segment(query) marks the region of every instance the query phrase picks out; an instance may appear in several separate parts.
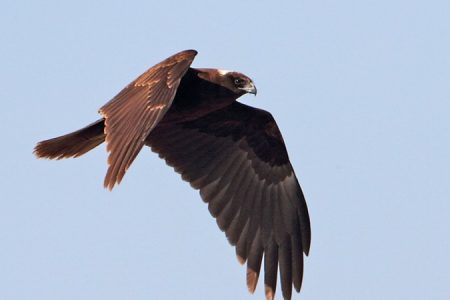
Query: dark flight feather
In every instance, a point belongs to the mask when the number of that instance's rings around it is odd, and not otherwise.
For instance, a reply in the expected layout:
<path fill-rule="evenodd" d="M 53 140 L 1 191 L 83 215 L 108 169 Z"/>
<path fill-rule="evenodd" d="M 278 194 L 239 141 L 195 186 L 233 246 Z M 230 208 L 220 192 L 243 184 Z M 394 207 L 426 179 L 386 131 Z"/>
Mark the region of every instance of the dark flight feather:
<path fill-rule="evenodd" d="M 265 258 L 265 283 L 268 296 L 276 291 L 277 266 L 281 271 L 282 289 L 286 299 L 290 298 L 293 283 L 298 289 L 301 269 L 302 252 L 308 253 L 310 244 L 309 219 L 307 212 L 301 211 L 306 205 L 288 158 L 283 141 L 274 121 L 269 113 L 236 102 L 227 107 L 192 121 L 157 127 L 150 134 L 146 143 L 189 182 L 194 182 L 193 187 L 199 189 L 203 200 L 208 203 L 211 214 L 216 217 L 219 228 L 225 232 L 231 244 L 235 246 L 240 262 L 248 261 L 248 288 L 253 292 L 258 276 L 263 251 Z M 205 168 L 195 163 L 200 156 L 215 168 Z M 293 258 L 292 245 L 295 245 L 295 261 Z M 217 145 L 221 145 L 222 151 L 217 151 Z M 297 245 L 300 240 L 305 240 L 304 244 Z M 293 276 L 293 269 L 298 273 Z M 242 235 L 246 225 L 246 232 Z M 278 156 L 275 160 L 272 155 Z"/>
<path fill-rule="evenodd" d="M 282 294 L 285 299 L 291 299 L 292 285 L 299 293 L 303 275 L 303 254 L 308 255 L 311 239 L 309 215 L 304 197 L 290 162 L 283 139 L 274 119 L 268 112 L 234 101 L 245 93 L 257 93 L 253 82 L 243 74 L 212 69 L 195 69 L 190 66 L 197 52 L 193 50 L 187 50 L 172 56 L 151 68 L 131 83 L 99 110 L 103 118 L 75 132 L 38 143 L 34 153 L 39 157 L 57 159 L 80 156 L 106 141 L 109 167 L 103 184 L 111 190 L 121 179 L 145 143 L 178 172 L 193 188 L 198 189 L 202 199 L 235 250 L 239 262 L 247 265 L 247 285 L 251 294 L 255 291 L 264 259 L 264 284 L 267 299 L 274 299 L 279 269 Z"/>

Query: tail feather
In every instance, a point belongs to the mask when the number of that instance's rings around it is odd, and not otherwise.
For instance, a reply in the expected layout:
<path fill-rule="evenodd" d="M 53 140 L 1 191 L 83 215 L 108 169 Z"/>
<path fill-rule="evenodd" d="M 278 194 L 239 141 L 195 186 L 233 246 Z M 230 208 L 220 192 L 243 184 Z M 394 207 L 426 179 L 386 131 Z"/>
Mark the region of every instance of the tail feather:
<path fill-rule="evenodd" d="M 105 141 L 104 126 L 104 119 L 101 119 L 79 130 L 59 137 L 39 142 L 34 149 L 34 154 L 39 158 L 58 159 L 74 157 L 78 157 L 91 150 Z"/>

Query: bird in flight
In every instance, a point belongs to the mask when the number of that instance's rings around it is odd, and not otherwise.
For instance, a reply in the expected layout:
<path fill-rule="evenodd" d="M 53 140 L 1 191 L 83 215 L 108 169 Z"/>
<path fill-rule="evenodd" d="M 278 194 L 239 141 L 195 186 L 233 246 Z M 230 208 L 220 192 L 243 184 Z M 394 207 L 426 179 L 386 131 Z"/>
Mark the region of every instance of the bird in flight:
<path fill-rule="evenodd" d="M 122 180 L 127 170 L 144 145 L 148 146 L 178 172 L 193 188 L 198 189 L 212 216 L 216 218 L 217 223 L 235 249 L 239 262 L 247 265 L 247 287 L 252 294 L 255 290 L 263 261 L 266 299 L 274 299 L 279 269 L 281 288 L 284 299 L 291 299 L 293 286 L 298 293 L 301 287 L 303 274 L 303 254 L 308 255 L 311 241 L 310 222 L 306 203 L 288 156 L 282 136 L 273 117 L 269 112 L 239 103 L 236 99 L 247 93 L 256 94 L 257 90 L 252 80 L 242 73 L 217 69 L 190 68 L 197 53 L 194 49 L 178 53 L 153 66 L 128 85 L 99 110 L 102 118 L 79 130 L 62 136 L 39 142 L 33 152 L 40 158 L 59 159 L 80 156 L 106 141 L 108 153 L 108 168 L 103 185 L 110 190 Z"/>

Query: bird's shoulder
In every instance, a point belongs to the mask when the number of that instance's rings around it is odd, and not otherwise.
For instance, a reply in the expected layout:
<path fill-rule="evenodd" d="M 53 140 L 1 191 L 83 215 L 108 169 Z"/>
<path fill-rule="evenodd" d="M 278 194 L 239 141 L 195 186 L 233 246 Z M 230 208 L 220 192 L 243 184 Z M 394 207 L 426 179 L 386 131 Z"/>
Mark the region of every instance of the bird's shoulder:
<path fill-rule="evenodd" d="M 288 155 L 282 135 L 274 118 L 271 113 L 265 110 L 246 105 L 239 102 L 234 103 L 220 110 L 215 111 L 203 117 L 181 124 L 185 129 L 194 129 L 206 134 L 218 137 L 229 138 L 236 142 L 240 142 L 241 147 L 248 151 L 254 152 L 259 159 L 272 165 L 281 165 L 289 163 Z"/>

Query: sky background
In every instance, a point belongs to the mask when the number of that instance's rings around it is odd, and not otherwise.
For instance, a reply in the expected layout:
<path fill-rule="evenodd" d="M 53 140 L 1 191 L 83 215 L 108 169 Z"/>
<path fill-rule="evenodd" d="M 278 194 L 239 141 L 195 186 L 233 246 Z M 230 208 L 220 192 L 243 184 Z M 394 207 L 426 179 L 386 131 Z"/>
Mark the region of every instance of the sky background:
<path fill-rule="evenodd" d="M 254 297 L 248 293 L 245 283 L 245 268 L 238 264 L 235 253 L 196 192 L 147 148 L 143 149 L 120 185 L 110 192 L 102 188 L 107 156 L 104 144 L 81 158 L 61 161 L 36 160 L 31 152 L 36 142 L 75 130 L 99 118 L 97 110 L 138 75 L 154 64 L 179 51 L 192 48 L 199 51 L 193 67 L 215 67 L 240 71 L 253 78 L 258 88 L 258 97 L 246 96 L 239 101 L 268 110 L 274 115 L 283 134 L 291 160 L 307 198 L 312 224 L 312 247 L 306 262 L 302 292 L 293 299 L 450 299 L 450 1 L 352 1 L 331 1 L 187 1 L 183 3 L 166 1 L 3 1 L 0 12 L 0 121 L 1 125 L 0 150 L 0 298 L 46 300 L 85 299 L 264 299 L 261 279 Z"/>

